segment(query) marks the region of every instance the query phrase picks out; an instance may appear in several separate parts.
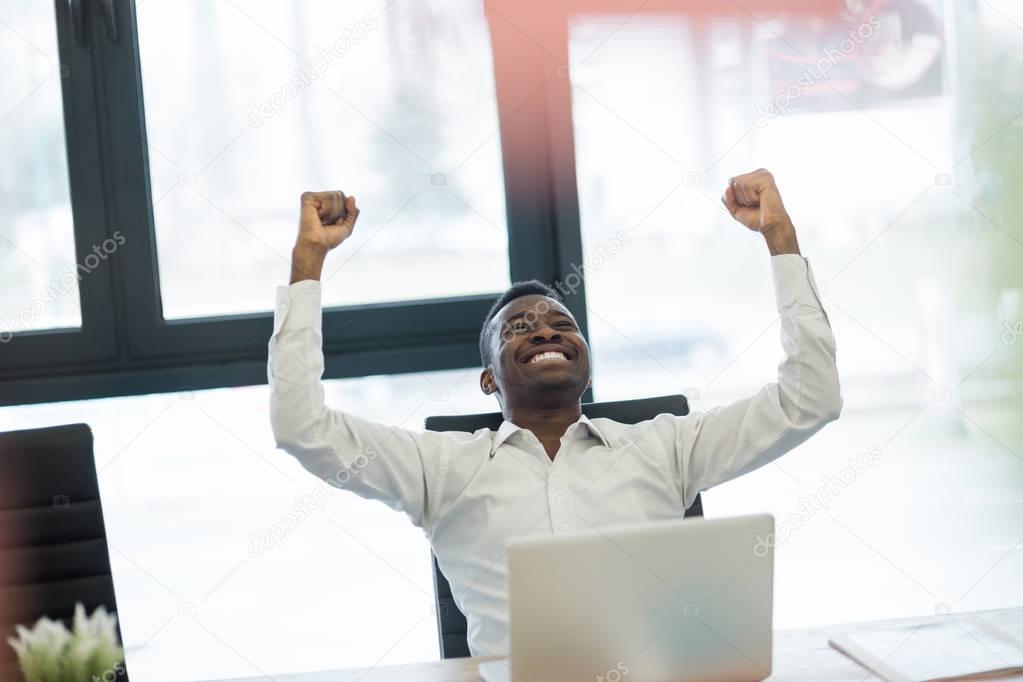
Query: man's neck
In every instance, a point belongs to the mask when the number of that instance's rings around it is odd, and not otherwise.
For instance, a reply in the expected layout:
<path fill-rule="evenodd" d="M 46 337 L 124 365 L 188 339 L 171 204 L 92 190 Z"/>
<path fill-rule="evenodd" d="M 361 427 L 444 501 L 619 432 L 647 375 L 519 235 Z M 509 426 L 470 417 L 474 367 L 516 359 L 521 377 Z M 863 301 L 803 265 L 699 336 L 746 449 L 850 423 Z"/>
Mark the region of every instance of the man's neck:
<path fill-rule="evenodd" d="M 553 460 L 560 444 L 560 440 L 569 426 L 578 421 L 582 413 L 580 401 L 560 405 L 536 405 L 509 407 L 504 410 L 504 418 L 524 429 L 531 431 L 543 445 L 549 457 Z"/>

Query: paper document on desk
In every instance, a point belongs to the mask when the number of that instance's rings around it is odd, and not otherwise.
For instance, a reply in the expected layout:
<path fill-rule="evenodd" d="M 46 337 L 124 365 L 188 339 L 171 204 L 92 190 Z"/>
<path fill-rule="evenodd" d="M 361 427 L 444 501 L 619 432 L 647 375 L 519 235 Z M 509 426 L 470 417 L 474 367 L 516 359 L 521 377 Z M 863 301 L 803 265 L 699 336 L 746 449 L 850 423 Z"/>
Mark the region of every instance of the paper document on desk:
<path fill-rule="evenodd" d="M 1011 634 L 978 616 L 964 617 L 940 615 L 919 623 L 896 626 L 880 626 L 835 636 L 829 639 L 829 644 L 889 682 L 933 682 L 1023 671 L 1023 642 L 1018 633 Z"/>
<path fill-rule="evenodd" d="M 508 659 L 497 659 L 479 664 L 479 673 L 484 682 L 510 682 L 511 678 L 511 673 Z"/>

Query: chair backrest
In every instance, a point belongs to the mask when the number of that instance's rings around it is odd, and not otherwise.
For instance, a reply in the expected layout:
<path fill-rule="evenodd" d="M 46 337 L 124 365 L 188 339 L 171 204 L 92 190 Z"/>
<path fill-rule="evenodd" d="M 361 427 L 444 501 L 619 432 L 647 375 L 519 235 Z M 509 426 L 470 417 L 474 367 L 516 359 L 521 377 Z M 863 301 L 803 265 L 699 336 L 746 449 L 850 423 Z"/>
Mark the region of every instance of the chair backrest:
<path fill-rule="evenodd" d="M 15 634 L 14 625 L 21 624 L 30 627 L 42 616 L 62 621 L 70 628 L 76 602 L 81 602 L 89 613 L 102 604 L 109 612 L 117 612 L 93 449 L 92 432 L 84 423 L 49 428 L 0 433 L 0 680 L 21 680 L 15 653 L 5 640 Z M 123 671 L 116 671 L 118 680 L 128 680 Z"/>
<path fill-rule="evenodd" d="M 684 395 L 676 394 L 632 400 L 586 403 L 582 404 L 582 411 L 589 418 L 608 418 L 621 423 L 635 424 L 665 413 L 681 416 L 688 414 L 688 403 Z M 441 658 L 457 658 L 470 656 L 467 639 L 467 623 L 464 615 L 454 602 L 450 585 L 440 569 L 434 555 L 433 560 L 434 583 L 437 597 L 437 613 Z M 484 428 L 496 431 L 504 420 L 500 412 L 474 414 L 433 416 L 426 418 L 425 429 L 432 431 L 455 431 L 472 432 Z M 684 513 L 685 517 L 703 516 L 702 501 L 698 494 L 693 504 Z"/>

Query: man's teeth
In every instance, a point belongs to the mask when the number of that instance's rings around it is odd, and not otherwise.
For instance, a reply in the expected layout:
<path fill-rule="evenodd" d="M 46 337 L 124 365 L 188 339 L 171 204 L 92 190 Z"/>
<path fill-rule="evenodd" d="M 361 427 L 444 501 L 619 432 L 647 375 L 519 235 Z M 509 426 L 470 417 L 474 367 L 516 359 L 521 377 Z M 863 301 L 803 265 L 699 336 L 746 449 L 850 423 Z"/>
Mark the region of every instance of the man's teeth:
<path fill-rule="evenodd" d="M 556 359 L 567 360 L 567 359 L 564 353 L 553 351 L 549 351 L 538 354 L 530 359 L 529 364 L 533 364 L 549 360 Z"/>

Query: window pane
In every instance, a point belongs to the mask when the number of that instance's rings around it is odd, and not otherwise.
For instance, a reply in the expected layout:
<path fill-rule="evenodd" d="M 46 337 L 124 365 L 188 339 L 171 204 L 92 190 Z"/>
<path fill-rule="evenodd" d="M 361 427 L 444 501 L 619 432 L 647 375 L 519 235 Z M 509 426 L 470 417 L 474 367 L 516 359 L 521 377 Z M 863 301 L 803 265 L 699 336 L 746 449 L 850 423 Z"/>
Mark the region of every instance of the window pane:
<path fill-rule="evenodd" d="M 842 418 L 780 462 L 704 495 L 708 515 L 770 510 L 779 524 L 777 625 L 781 627 L 933 612 L 943 602 L 958 611 L 1022 602 L 1023 470 L 1023 360 L 1023 231 L 1016 194 L 1021 176 L 1023 89 L 998 74 L 1019 72 L 1023 65 L 1018 29 L 992 8 L 944 3 L 958 15 L 941 17 L 938 3 L 904 0 L 886 15 L 838 20 L 834 17 L 694 20 L 667 15 L 607 16 L 576 20 L 571 29 L 572 99 L 596 396 L 603 400 L 673 392 L 687 392 L 698 410 L 746 396 L 773 379 L 781 352 L 768 255 L 761 238 L 733 222 L 718 202 L 729 177 L 761 167 L 772 169 L 819 283 L 835 335 L 845 406 Z M 860 456 L 869 464 L 861 473 L 849 467 Z M 851 29 L 860 38 L 854 47 L 845 41 Z"/>
<path fill-rule="evenodd" d="M 206 680 L 433 660 L 439 658 L 429 545 L 402 513 L 327 486 L 274 446 L 269 421 L 269 394 L 266 386 L 4 408 L 0 409 L 0 431 L 76 422 L 87 422 L 93 431 L 116 592 L 129 669 L 133 679 Z M 379 422 L 421 430 L 427 415 L 494 411 L 497 402 L 479 392 L 478 369 L 326 381 L 327 403 Z"/>
<path fill-rule="evenodd" d="M 290 253 L 296 231 L 299 195 L 304 190 L 341 189 L 358 197 L 362 212 L 356 233 L 327 262 L 324 291 L 327 304 L 341 305 L 483 293 L 503 289 L 509 282 L 503 181 L 491 55 L 482 3 L 472 1 L 401 3 L 387 1 L 274 3 L 218 3 L 159 0 L 140 5 L 138 18 L 164 315 L 171 318 L 266 310 L 273 305 L 272 287 L 287 282 Z"/>
<path fill-rule="evenodd" d="M 70 205 L 61 91 L 61 68 L 59 62 L 53 4 L 0 0 L 0 60 L 5 75 L 0 81 L 0 148 L 5 152 L 0 174 L 0 340 L 7 340 L 12 332 L 81 325 L 72 217 Z"/>

